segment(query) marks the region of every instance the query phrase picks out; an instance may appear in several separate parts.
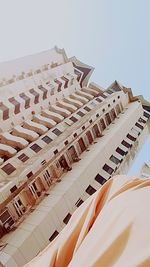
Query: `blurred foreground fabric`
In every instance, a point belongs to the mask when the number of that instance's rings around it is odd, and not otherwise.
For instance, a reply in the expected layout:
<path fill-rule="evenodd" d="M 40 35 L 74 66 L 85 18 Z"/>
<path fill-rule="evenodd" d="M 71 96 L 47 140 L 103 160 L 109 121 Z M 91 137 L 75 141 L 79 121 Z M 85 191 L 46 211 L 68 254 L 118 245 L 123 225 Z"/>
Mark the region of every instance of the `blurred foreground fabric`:
<path fill-rule="evenodd" d="M 67 225 L 53 242 L 35 258 L 25 266 L 28 267 L 63 267 L 67 266 L 72 267 L 127 267 L 150 267 L 150 213 L 149 209 L 150 201 L 150 179 L 143 180 L 141 179 L 119 175 L 111 179 L 104 184 L 102 188 L 85 201 L 75 212 Z"/>

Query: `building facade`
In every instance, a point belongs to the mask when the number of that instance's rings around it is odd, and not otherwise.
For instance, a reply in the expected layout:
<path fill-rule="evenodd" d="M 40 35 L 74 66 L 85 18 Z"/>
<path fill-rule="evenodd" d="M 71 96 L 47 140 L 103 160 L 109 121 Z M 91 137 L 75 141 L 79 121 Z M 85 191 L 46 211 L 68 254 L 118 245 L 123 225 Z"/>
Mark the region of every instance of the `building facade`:
<path fill-rule="evenodd" d="M 0 65 L 1 80 L 0 87 L 0 217 L 0 261 L 3 266 L 14 267 L 22 266 L 34 257 L 54 239 L 69 220 L 74 210 L 79 206 L 92 194 L 97 190 L 109 179 L 115 174 L 126 173 L 150 132 L 149 111 L 149 103 L 142 98 L 133 96 L 131 89 L 124 87 L 116 81 L 105 89 L 94 83 L 88 83 L 94 69 L 74 58 L 68 58 L 64 50 L 56 48 L 39 54 Z"/>

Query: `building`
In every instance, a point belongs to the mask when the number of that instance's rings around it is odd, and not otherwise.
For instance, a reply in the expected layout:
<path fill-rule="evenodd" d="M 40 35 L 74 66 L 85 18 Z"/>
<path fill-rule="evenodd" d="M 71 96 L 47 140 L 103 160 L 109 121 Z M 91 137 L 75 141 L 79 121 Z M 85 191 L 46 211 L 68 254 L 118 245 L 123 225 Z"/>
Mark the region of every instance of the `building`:
<path fill-rule="evenodd" d="M 115 80 L 106 90 L 94 83 L 88 83 L 94 69 L 74 58 L 68 58 L 63 50 L 56 48 L 36 55 L 0 64 L 1 81 L 0 86 L 0 208 L 0 261 L 2 266 L 13 267 L 21 266 L 33 258 L 54 239 L 69 220 L 74 210 L 79 206 L 92 194 L 97 190 L 111 177 L 115 174 L 126 173 L 150 132 L 149 115 L 150 117 L 149 103 L 141 97 L 134 97 L 131 90 L 123 86 Z"/>

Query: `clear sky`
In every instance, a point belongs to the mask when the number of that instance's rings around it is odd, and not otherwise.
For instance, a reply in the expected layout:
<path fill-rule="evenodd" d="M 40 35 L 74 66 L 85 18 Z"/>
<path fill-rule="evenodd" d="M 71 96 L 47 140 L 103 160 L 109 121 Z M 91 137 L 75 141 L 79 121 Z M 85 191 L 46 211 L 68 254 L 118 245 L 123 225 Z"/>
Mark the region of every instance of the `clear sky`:
<path fill-rule="evenodd" d="M 74 55 L 84 62 L 95 67 L 95 71 L 93 75 L 92 80 L 104 87 L 108 86 L 116 79 L 126 86 L 131 87 L 135 95 L 143 94 L 146 99 L 150 101 L 150 91 L 149 87 L 150 69 L 150 0 L 52 0 L 0 0 L 0 8 L 1 12 L 0 19 L 0 61 L 4 61 L 35 53 L 51 48 L 55 45 L 65 49 L 69 57 Z M 130 174 L 136 172 L 144 161 L 149 161 L 150 142 L 149 138 L 131 169 Z"/>

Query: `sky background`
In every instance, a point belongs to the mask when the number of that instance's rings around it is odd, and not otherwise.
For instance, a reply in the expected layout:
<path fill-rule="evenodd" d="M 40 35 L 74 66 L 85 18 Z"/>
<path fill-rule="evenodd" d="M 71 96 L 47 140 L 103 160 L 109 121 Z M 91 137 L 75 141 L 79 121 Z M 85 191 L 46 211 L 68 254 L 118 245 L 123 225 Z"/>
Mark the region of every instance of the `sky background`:
<path fill-rule="evenodd" d="M 149 88 L 150 80 L 150 0 L 53 0 L 12 0 L 0 0 L 0 62 L 43 51 L 53 47 L 56 45 L 61 48 L 65 48 L 67 53 L 70 57 L 74 55 L 82 61 L 94 67 L 95 71 L 91 80 L 106 88 L 115 80 L 117 80 L 127 87 L 131 87 L 135 95 L 143 94 L 146 99 L 150 101 L 150 92 Z M 136 173 L 144 161 L 150 162 L 149 158 L 150 144 L 150 137 L 137 157 L 129 173 L 131 174 Z"/>

